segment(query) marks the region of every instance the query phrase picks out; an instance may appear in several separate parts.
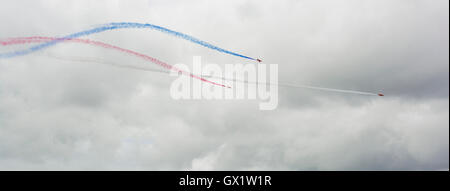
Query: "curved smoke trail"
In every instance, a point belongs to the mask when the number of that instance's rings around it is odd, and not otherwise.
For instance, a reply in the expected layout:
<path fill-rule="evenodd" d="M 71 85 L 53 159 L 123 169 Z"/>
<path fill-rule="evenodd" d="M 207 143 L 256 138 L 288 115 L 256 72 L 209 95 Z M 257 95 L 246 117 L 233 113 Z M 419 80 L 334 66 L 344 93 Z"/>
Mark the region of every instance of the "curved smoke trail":
<path fill-rule="evenodd" d="M 230 87 L 220 84 L 211 81 L 185 71 L 172 66 L 172 65 L 165 63 L 157 59 L 144 54 L 139 53 L 134 51 L 108 44 L 102 42 L 85 39 L 64 39 L 65 41 L 69 41 L 82 43 L 94 45 L 110 49 L 114 49 L 122 52 L 136 56 L 161 66 L 169 70 L 173 70 L 177 72 L 181 72 L 183 74 L 188 75 L 193 78 L 218 86 L 230 88 Z M 47 37 L 43 37 L 38 36 L 34 37 L 26 37 L 10 38 L 6 40 L 0 41 L 0 44 L 4 46 L 16 44 L 22 44 L 33 43 L 46 42 L 48 41 L 53 42 L 60 38 Z"/>
<path fill-rule="evenodd" d="M 5 53 L 0 54 L 0 58 L 7 58 L 19 56 L 28 54 L 45 48 L 56 44 L 63 41 L 102 32 L 106 31 L 119 29 L 124 28 L 147 28 L 156 30 L 170 35 L 184 39 L 197 44 L 220 52 L 231 55 L 240 57 L 251 60 L 258 60 L 253 58 L 246 56 L 230 51 L 221 48 L 204 41 L 198 39 L 189 35 L 179 32 L 175 31 L 159 26 L 151 24 L 134 23 L 124 22 L 119 23 L 111 23 L 105 24 L 95 28 L 75 33 L 60 38 L 56 38 L 50 41 L 37 45 L 31 47 L 27 49 L 21 50 Z"/>

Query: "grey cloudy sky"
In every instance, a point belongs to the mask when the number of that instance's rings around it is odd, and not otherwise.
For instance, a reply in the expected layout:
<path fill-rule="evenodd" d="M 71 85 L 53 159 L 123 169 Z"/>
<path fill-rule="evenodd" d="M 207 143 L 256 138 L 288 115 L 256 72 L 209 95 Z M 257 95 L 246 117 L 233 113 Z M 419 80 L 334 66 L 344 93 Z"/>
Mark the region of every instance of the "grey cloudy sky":
<path fill-rule="evenodd" d="M 261 57 L 267 64 L 279 64 L 279 81 L 328 87 L 386 93 L 383 98 L 325 92 L 303 89 L 279 88 L 279 107 L 274 111 L 259 111 L 257 101 L 236 100 L 222 101 L 193 100 L 177 101 L 170 98 L 169 87 L 173 79 L 163 74 L 125 69 L 104 65 L 62 61 L 46 56 L 46 53 L 69 56 L 91 56 L 106 60 L 136 64 L 144 64 L 139 59 L 112 51 L 80 44 L 63 43 L 26 56 L 0 60 L 0 170 L 449 170 L 449 2 L 445 0 L 285 0 L 277 1 L 245 0 L 216 1 L 204 0 L 185 1 L 145 0 L 103 0 L 99 1 L 77 0 L 56 1 L 0 0 L 0 38 L 28 36 L 55 36 L 68 34 L 109 22 L 133 22 L 157 24 L 189 34 L 222 47 L 254 57 Z M 88 37 L 144 53 L 172 64 L 192 62 L 192 56 L 202 56 L 203 62 L 222 65 L 232 63 L 253 63 L 242 59 L 225 55 L 155 31 L 140 29 L 124 29 L 92 35 Z M 0 47 L 1 53 L 26 47 L 19 45 L 11 47 Z"/>

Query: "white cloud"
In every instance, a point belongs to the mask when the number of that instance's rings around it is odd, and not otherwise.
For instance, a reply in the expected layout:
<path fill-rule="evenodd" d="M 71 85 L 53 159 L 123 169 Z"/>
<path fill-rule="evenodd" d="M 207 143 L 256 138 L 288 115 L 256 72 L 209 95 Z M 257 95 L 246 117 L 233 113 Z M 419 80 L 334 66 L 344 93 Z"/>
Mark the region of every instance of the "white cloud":
<path fill-rule="evenodd" d="M 66 1 L 62 4 L 58 1 L 4 1 L 0 7 L 1 38 L 38 35 L 53 36 L 66 34 L 113 21 L 127 21 L 159 24 L 182 31 L 223 47 L 253 56 L 260 56 L 269 64 L 279 64 L 280 80 L 329 87 L 385 92 L 386 98 L 353 96 L 299 89 L 280 89 L 279 109 L 272 111 L 259 111 L 255 101 L 176 101 L 169 97 L 170 77 L 160 74 L 94 64 L 65 62 L 44 56 L 49 52 L 74 56 L 89 55 L 112 61 L 144 64 L 138 59 L 111 51 L 79 44 L 62 44 L 27 56 L 10 59 L 0 59 L 0 170 L 42 169 L 63 170 L 107 170 L 111 169 L 130 170 L 361 170 L 431 170 L 448 169 L 449 132 L 448 65 L 448 1 L 267 1 L 232 1 L 214 2 L 203 0 L 186 2 L 140 1 L 124 5 L 123 1 Z M 227 56 L 154 31 L 144 30 L 120 30 L 87 37 L 144 53 L 172 64 L 182 63 L 191 64 L 193 55 L 201 55 L 203 61 L 221 65 L 227 63 L 247 63 L 240 59 Z M 9 51 L 23 46 L 0 47 L 0 52 Z"/>

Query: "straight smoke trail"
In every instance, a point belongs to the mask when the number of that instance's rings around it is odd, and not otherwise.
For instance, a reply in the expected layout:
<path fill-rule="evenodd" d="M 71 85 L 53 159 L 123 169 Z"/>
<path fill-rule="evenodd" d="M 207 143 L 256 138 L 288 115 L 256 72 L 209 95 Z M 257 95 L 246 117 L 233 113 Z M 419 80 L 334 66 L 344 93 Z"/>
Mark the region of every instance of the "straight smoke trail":
<path fill-rule="evenodd" d="M 347 90 L 330 88 L 313 86 L 303 85 L 301 85 L 286 83 L 281 84 L 286 87 L 303 88 L 312 89 L 316 90 L 327 91 L 343 93 L 357 94 L 362 95 L 375 96 L 379 96 L 379 94 L 375 93 L 359 91 L 351 90 Z"/>
<path fill-rule="evenodd" d="M 238 79 L 230 79 L 222 77 L 209 75 L 202 75 L 196 74 L 204 78 L 222 80 L 230 82 L 237 82 L 247 84 L 253 84 L 258 85 L 265 84 L 269 86 L 276 86 L 290 88 L 300 88 L 317 90 L 322 91 L 336 92 L 341 93 L 354 94 L 372 96 L 378 96 L 378 94 L 369 92 L 358 91 L 352 90 L 348 90 L 329 88 L 313 86 L 295 84 L 291 83 L 276 83 L 278 84 L 270 83 L 264 83 Z M 99 59 L 94 58 L 76 57 L 66 57 L 58 56 L 51 54 L 47 54 L 46 56 L 57 59 L 67 61 L 104 64 L 116 67 L 118 67 L 146 71 L 155 72 L 159 73 L 170 74 L 170 72 L 161 70 L 147 68 L 145 67 L 141 67 L 130 65 L 125 65 Z"/>
<path fill-rule="evenodd" d="M 107 31 L 120 29 L 125 28 L 144 28 L 153 29 L 176 37 L 187 40 L 191 42 L 205 47 L 214 50 L 227 54 L 251 60 L 258 60 L 253 58 L 236 53 L 216 46 L 186 34 L 172 30 L 159 26 L 151 24 L 134 23 L 124 22 L 119 23 L 111 23 L 105 24 L 95 28 L 71 34 L 60 38 L 56 38 L 50 41 L 37 45 L 31 47 L 27 49 L 20 50 L 7 53 L 0 54 L 0 58 L 9 58 L 29 54 L 36 51 L 52 46 L 63 41 L 102 32 Z"/>
<path fill-rule="evenodd" d="M 162 70 L 144 67 L 137 66 L 131 65 L 125 65 L 110 61 L 107 61 L 96 58 L 76 57 L 66 57 L 60 56 L 53 54 L 48 53 L 44 55 L 44 56 L 64 61 L 76 62 L 87 63 L 91 63 L 102 64 L 120 68 L 124 68 L 137 70 L 144 71 L 155 72 L 159 73 L 170 74 L 170 71 L 166 70 Z"/>
<path fill-rule="evenodd" d="M 305 85 L 302 85 L 290 83 L 283 83 L 285 82 L 279 83 L 266 83 L 250 81 L 246 80 L 234 79 L 229 79 L 221 77 L 213 76 L 205 76 L 203 77 L 214 79 L 221 79 L 227 81 L 233 81 L 240 82 L 246 84 L 253 84 L 257 85 L 264 84 L 271 86 L 275 86 L 293 88 L 300 88 L 318 90 L 322 91 L 337 92 L 342 93 L 355 94 L 373 96 L 380 96 L 380 94 L 379 94 L 368 92 L 359 91 L 351 90 L 338 89 L 322 87 Z"/>
<path fill-rule="evenodd" d="M 275 84 L 267 83 L 265 84 L 270 86 L 277 85 L 280 87 L 301 88 L 333 92 L 343 93 L 364 95 L 373 96 L 380 96 L 383 94 L 379 94 L 368 92 L 350 90 L 338 89 L 322 87 L 296 84 L 290 83 L 279 83 Z M 81 62 L 92 62 L 97 63 L 106 64 L 118 67 L 149 71 L 169 74 L 171 72 L 166 71 L 128 65 L 121 65 L 116 63 L 110 62 L 106 62 L 98 59 L 78 58 L 65 58 L 58 56 L 50 55 L 50 57 L 56 58 L 62 60 L 74 61 Z M 48 37 L 24 37 L 20 38 L 12 38 L 7 41 L 0 41 L 0 44 L 5 46 L 15 44 L 36 43 L 44 41 L 48 41 L 56 38 Z M 234 81 L 243 83 L 248 84 L 263 84 L 259 82 L 253 82 L 245 80 L 235 79 L 227 79 L 222 77 L 203 75 L 197 75 L 188 73 L 183 71 L 182 74 L 190 76 L 199 79 L 205 79 L 201 81 L 207 82 L 224 87 L 230 87 L 224 85 L 215 83 L 203 78 L 215 79 L 227 81 Z M 129 50 L 124 49 L 96 41 L 87 40 L 79 39 L 67 39 L 70 41 L 92 44 L 100 46 L 107 48 L 112 48 L 117 50 L 135 55 L 135 53 L 130 53 Z M 162 66 L 170 70 L 172 66 L 167 64 Z M 144 59 L 149 57 L 145 55 Z M 157 59 L 151 58 L 155 60 Z"/>
<path fill-rule="evenodd" d="M 230 87 L 220 84 L 216 83 L 201 77 L 194 75 L 193 74 L 182 70 L 172 66 L 172 65 L 165 63 L 157 59 L 144 54 L 139 53 L 134 51 L 122 48 L 112 45 L 101 42 L 84 39 L 64 39 L 67 41 L 82 43 L 99 46 L 105 48 L 112 49 L 132 55 L 139 57 L 147 61 L 149 61 L 165 68 L 169 70 L 173 70 L 177 72 L 181 72 L 183 74 L 188 75 L 193 78 L 215 85 L 228 88 Z M 0 41 L 0 45 L 6 46 L 16 44 L 38 43 L 40 42 L 53 41 L 58 38 L 48 37 L 42 37 L 36 36 L 38 37 L 25 37 L 11 38 L 5 41 Z"/>

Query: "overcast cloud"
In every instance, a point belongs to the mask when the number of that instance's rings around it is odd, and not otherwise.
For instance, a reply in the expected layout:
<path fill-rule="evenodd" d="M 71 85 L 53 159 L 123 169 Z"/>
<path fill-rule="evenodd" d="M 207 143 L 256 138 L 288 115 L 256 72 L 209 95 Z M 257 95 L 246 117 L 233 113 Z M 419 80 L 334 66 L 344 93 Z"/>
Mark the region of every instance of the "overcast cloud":
<path fill-rule="evenodd" d="M 279 64 L 279 80 L 284 82 L 385 93 L 385 97 L 352 95 L 303 89 L 279 88 L 279 104 L 276 110 L 260 111 L 255 100 L 225 101 L 190 100 L 178 101 L 171 99 L 169 89 L 173 78 L 164 74 L 133 70 L 92 63 L 68 62 L 45 56 L 51 54 L 70 56 L 89 56 L 111 61 L 141 65 L 149 65 L 135 57 L 81 44 L 63 43 L 26 56 L 0 60 L 0 170 L 449 170 L 449 2 L 445 0 L 287 0 L 277 1 L 245 0 L 215 1 L 205 0 L 183 1 L 147 0 L 65 0 L 0 0 L 0 38 L 28 36 L 56 36 L 68 34 L 109 22 L 134 22 L 155 24 L 183 32 L 228 49 L 254 57 L 261 57 L 266 64 Z M 91 35 L 87 37 L 150 55 L 171 64 L 192 64 L 192 56 L 202 56 L 203 62 L 223 65 L 236 63 L 255 64 L 249 61 L 219 53 L 158 32 L 144 29 L 123 29 Z M 0 53 L 27 47 L 18 45 L 10 47 L 0 47 Z"/>

